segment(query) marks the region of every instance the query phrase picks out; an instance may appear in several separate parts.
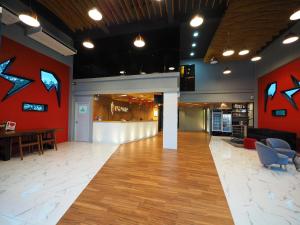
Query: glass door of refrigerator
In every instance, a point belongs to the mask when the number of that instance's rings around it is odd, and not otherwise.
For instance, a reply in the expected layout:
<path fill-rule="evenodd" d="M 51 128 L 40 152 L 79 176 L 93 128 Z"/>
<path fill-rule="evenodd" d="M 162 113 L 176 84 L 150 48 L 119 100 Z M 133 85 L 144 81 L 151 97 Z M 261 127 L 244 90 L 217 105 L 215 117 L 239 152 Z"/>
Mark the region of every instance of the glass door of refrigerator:
<path fill-rule="evenodd" d="M 222 131 L 222 112 L 213 112 L 212 115 L 212 131 Z"/>
<path fill-rule="evenodd" d="M 230 114 L 223 114 L 222 116 L 223 124 L 223 128 L 222 126 L 223 130 L 222 131 L 227 133 L 231 133 L 232 131 L 232 115 Z"/>

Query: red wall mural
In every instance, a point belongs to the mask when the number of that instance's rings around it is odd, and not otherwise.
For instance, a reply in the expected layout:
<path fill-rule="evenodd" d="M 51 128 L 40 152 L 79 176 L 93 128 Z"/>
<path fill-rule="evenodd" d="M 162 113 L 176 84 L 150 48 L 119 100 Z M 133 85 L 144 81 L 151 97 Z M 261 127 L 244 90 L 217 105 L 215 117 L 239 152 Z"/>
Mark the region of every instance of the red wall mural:
<path fill-rule="evenodd" d="M 292 76 L 300 81 L 300 59 L 297 59 L 262 77 L 258 81 L 258 124 L 260 128 L 267 128 L 285 131 L 296 132 L 299 139 L 300 135 L 300 92 L 298 91 L 293 95 L 293 99 L 299 109 L 296 109 L 286 97 L 280 92 L 295 88 L 295 83 L 291 77 Z M 273 98 L 269 98 L 268 100 L 266 112 L 265 113 L 264 106 L 265 90 L 268 85 L 273 82 L 277 82 L 277 90 Z M 287 117 L 276 117 L 272 116 L 272 110 L 277 109 L 287 109 Z"/>
<path fill-rule="evenodd" d="M 14 85 L 0 76 L 0 123 L 8 120 L 17 122 L 17 129 L 54 128 L 61 128 L 62 130 L 57 133 L 57 142 L 63 142 L 68 140 L 68 111 L 69 89 L 69 67 L 66 65 L 33 50 L 7 38 L 3 37 L 0 49 L 0 62 L 16 57 L 14 61 L 6 72 L 7 73 L 33 80 L 33 82 L 13 95 L 2 101 L 1 100 Z M 53 72 L 57 75 L 61 82 L 61 104 L 59 108 L 57 97 L 55 88 L 48 92 L 44 86 L 40 79 L 40 70 L 42 69 Z M 22 107 L 23 102 L 39 103 L 48 105 L 48 112 L 23 112 Z"/>

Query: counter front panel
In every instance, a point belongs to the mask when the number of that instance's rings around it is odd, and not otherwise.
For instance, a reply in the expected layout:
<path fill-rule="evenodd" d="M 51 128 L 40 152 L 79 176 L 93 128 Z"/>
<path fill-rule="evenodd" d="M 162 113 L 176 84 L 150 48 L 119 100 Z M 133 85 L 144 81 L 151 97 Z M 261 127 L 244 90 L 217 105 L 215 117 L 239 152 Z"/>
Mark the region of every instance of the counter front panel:
<path fill-rule="evenodd" d="M 95 121 L 93 124 L 93 142 L 101 143 L 105 143 L 120 144 L 138 140 L 145 138 L 151 137 L 157 135 L 158 131 L 158 121 L 137 121 L 121 122 L 115 121 L 101 122 Z"/>

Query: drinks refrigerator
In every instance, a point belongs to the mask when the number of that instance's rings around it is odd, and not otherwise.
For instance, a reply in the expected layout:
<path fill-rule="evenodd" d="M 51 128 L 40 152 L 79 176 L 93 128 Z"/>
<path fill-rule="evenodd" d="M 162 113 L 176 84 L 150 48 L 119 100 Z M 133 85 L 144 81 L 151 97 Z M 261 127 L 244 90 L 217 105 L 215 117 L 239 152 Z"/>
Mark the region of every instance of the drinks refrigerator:
<path fill-rule="evenodd" d="M 213 110 L 212 113 L 212 134 L 215 135 L 230 135 L 232 132 L 232 115 L 230 110 Z"/>

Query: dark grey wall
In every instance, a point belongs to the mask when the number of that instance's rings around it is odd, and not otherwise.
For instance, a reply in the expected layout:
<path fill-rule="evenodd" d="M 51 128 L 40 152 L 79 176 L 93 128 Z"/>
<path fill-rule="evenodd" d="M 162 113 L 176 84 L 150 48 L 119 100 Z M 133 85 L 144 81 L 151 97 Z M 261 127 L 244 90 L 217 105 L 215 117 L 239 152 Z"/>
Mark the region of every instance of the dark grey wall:
<path fill-rule="evenodd" d="M 195 80 L 196 90 L 194 93 L 181 93 L 181 101 L 197 101 L 198 98 L 200 102 L 201 101 L 213 102 L 232 101 L 251 101 L 251 96 L 254 96 L 254 66 L 252 62 L 246 61 L 232 62 L 224 63 L 220 63 L 213 65 L 206 63 L 204 63 L 202 59 L 192 59 L 190 60 L 185 60 L 181 61 L 181 65 L 195 64 L 196 82 Z M 232 74 L 228 75 L 225 75 L 222 73 L 225 67 L 229 67 L 232 71 Z"/>
<path fill-rule="evenodd" d="M 255 125 L 257 128 L 258 114 L 257 108 L 258 92 L 258 78 L 269 73 L 282 66 L 300 57 L 300 41 L 289 45 L 283 45 L 282 40 L 284 39 L 285 35 L 291 32 L 295 33 L 299 35 L 300 33 L 300 22 L 298 22 L 289 30 L 278 38 L 261 53 L 262 60 L 256 63 L 254 68 L 255 84 L 255 103 L 254 107 L 255 111 Z"/>

